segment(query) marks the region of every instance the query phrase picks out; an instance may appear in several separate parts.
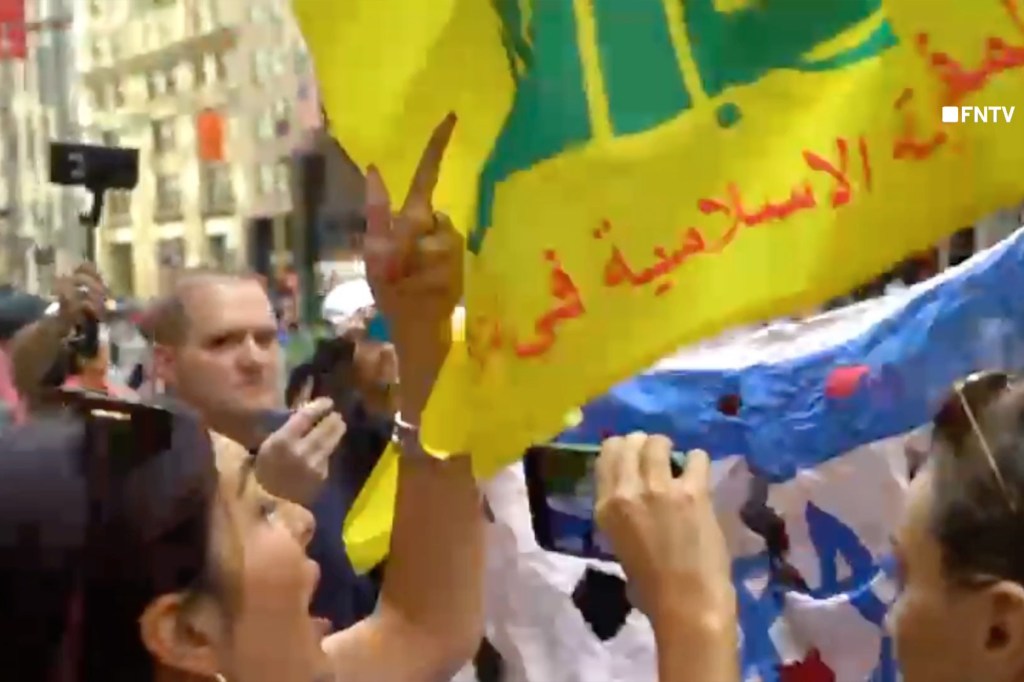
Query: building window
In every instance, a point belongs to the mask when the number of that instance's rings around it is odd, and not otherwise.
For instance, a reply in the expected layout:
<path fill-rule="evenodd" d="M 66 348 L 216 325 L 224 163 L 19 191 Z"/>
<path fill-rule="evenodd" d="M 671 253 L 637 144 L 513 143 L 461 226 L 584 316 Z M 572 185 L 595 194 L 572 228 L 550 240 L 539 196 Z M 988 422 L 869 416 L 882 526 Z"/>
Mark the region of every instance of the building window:
<path fill-rule="evenodd" d="M 130 223 L 131 211 L 131 195 L 129 191 L 119 190 L 113 190 L 106 193 L 104 208 L 107 224 L 113 226 L 122 226 Z"/>
<path fill-rule="evenodd" d="M 275 170 L 275 183 L 277 191 L 282 194 L 289 193 L 291 177 L 291 167 L 289 161 L 282 160 L 277 163 Z"/>
<path fill-rule="evenodd" d="M 131 296 L 134 292 L 134 275 L 133 248 L 131 244 L 115 244 L 110 245 L 109 257 L 110 269 L 109 285 L 113 293 L 123 296 Z"/>
<path fill-rule="evenodd" d="M 206 82 L 212 83 L 217 82 L 222 82 L 228 80 L 228 71 L 224 52 L 216 52 L 205 56 L 204 67 L 206 70 Z"/>
<path fill-rule="evenodd" d="M 175 174 L 163 174 L 156 177 L 155 190 L 155 217 L 160 220 L 171 220 L 182 217 L 181 205 L 181 190 L 179 176 Z"/>
<path fill-rule="evenodd" d="M 253 83 L 257 86 L 265 85 L 271 76 L 270 53 L 265 50 L 257 50 L 253 53 L 252 60 L 252 73 Z"/>
<path fill-rule="evenodd" d="M 208 258 L 211 265 L 218 268 L 222 268 L 228 265 L 228 257 L 227 240 L 225 235 L 210 235 L 207 240 L 208 250 Z"/>
<path fill-rule="evenodd" d="M 303 46 L 296 48 L 293 55 L 293 59 L 295 74 L 301 77 L 308 76 L 313 74 L 313 69 L 309 53 Z"/>
<path fill-rule="evenodd" d="M 104 36 L 100 36 L 93 39 L 90 48 L 93 60 L 98 63 L 103 64 L 109 61 L 109 44 Z"/>
<path fill-rule="evenodd" d="M 289 101 L 285 99 L 280 99 L 276 101 L 273 110 L 274 130 L 275 137 L 285 137 L 290 133 L 291 123 L 290 116 L 291 112 L 290 108 Z"/>
<path fill-rule="evenodd" d="M 213 163 L 204 165 L 201 175 L 201 185 L 202 207 L 204 215 L 232 215 L 235 211 L 236 203 L 231 171 L 231 167 L 227 164 L 221 163 Z"/>
<path fill-rule="evenodd" d="M 183 239 L 179 238 L 173 238 L 159 241 L 157 245 L 158 259 L 158 264 L 162 267 L 179 269 L 184 266 L 185 254 L 185 243 Z"/>
<path fill-rule="evenodd" d="M 180 91 L 179 75 L 177 66 L 170 66 L 165 71 L 165 76 L 168 94 L 174 94 Z"/>
<path fill-rule="evenodd" d="M 276 138 L 273 114 L 269 111 L 265 111 L 258 117 L 257 124 L 257 137 L 262 140 L 270 140 Z"/>
<path fill-rule="evenodd" d="M 205 54 L 192 58 L 191 68 L 194 88 L 198 89 L 210 83 L 215 74 L 208 71 L 206 67 L 207 60 Z"/>
<path fill-rule="evenodd" d="M 36 155 L 36 131 L 30 127 L 27 128 L 25 137 L 26 157 L 31 166 L 35 166 L 37 160 Z M 40 116 L 40 123 L 45 125 L 45 120 Z"/>
<path fill-rule="evenodd" d="M 89 99 L 88 103 L 93 109 L 101 111 L 105 109 L 106 104 L 104 95 L 104 91 L 100 88 L 90 88 L 85 91 Z"/>
<path fill-rule="evenodd" d="M 263 23 L 269 21 L 270 17 L 267 6 L 259 0 L 253 0 L 249 9 L 249 19 L 250 23 L 255 24 Z"/>
<path fill-rule="evenodd" d="M 154 149 L 157 154 L 164 154 L 173 150 L 176 146 L 176 138 L 175 123 L 174 119 L 163 119 L 152 122 L 152 128 Z"/>
<path fill-rule="evenodd" d="M 163 96 L 168 93 L 168 85 L 165 72 L 161 70 L 157 70 L 147 74 L 147 94 L 150 99 L 155 99 Z"/>
<path fill-rule="evenodd" d="M 181 238 L 172 238 L 158 241 L 156 250 L 158 269 L 159 289 L 161 294 L 170 292 L 178 275 L 185 264 L 185 255 L 186 247 L 185 240 Z"/>
<path fill-rule="evenodd" d="M 259 164 L 257 172 L 256 186 L 258 196 L 264 196 L 272 195 L 275 193 L 277 176 L 275 164 Z"/>
<path fill-rule="evenodd" d="M 281 76 L 285 74 L 287 70 L 287 58 L 286 53 L 280 50 L 276 50 L 271 53 L 270 61 L 272 74 L 276 76 Z"/>

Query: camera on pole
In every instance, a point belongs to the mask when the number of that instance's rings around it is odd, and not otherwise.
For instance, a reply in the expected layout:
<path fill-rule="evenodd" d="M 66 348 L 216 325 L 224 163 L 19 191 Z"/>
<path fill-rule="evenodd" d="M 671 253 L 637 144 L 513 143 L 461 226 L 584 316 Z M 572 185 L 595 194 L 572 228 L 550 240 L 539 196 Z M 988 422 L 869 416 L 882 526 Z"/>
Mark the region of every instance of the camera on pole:
<path fill-rule="evenodd" d="M 80 215 L 80 223 L 86 230 L 86 258 L 93 259 L 95 250 L 95 230 L 101 219 L 105 195 L 108 190 L 131 190 L 137 185 L 139 174 L 139 153 L 137 149 L 100 146 L 76 143 L 50 142 L 50 183 L 67 186 L 84 187 L 92 194 L 92 203 L 89 211 Z M 72 340 L 72 347 L 79 356 L 86 358 L 95 357 L 98 351 L 98 320 L 89 318 Z"/>

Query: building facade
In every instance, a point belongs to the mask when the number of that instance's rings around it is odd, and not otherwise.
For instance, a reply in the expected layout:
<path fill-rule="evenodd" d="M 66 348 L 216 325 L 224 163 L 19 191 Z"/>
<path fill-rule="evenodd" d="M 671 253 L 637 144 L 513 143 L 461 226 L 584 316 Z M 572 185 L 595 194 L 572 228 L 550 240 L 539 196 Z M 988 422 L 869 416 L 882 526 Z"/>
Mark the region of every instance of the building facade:
<path fill-rule="evenodd" d="M 81 6 L 75 18 L 82 30 L 77 56 L 84 90 L 79 113 L 87 139 L 104 144 L 140 149 L 139 184 L 133 192 L 111 192 L 98 236 L 96 258 L 115 293 L 147 298 L 167 287 L 177 269 L 203 264 L 228 266 L 288 264 L 288 224 L 292 208 L 291 159 L 321 122 L 310 62 L 286 4 L 277 0 L 142 0 L 128 3 L 102 0 L 76 0 Z"/>
<path fill-rule="evenodd" d="M 55 268 L 72 261 L 82 253 L 84 235 L 77 222 L 77 198 L 74 193 L 49 184 L 48 147 L 51 139 L 74 139 L 78 137 L 75 107 L 78 89 L 73 47 L 75 38 L 72 16 L 72 0 L 26 0 L 8 4 L 0 25 L 0 133 L 5 143 L 0 147 L 0 240 L 3 256 L 0 260 L 0 280 L 13 282 L 28 289 L 47 291 L 52 284 Z"/>

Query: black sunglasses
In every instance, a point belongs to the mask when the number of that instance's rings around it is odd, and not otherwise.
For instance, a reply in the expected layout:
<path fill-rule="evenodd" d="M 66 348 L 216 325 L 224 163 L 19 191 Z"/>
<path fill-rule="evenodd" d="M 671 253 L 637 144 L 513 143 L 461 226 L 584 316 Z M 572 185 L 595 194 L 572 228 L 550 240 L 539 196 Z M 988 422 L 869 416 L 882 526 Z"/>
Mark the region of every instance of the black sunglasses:
<path fill-rule="evenodd" d="M 993 371 L 983 371 L 968 376 L 955 384 L 933 419 L 933 438 L 940 438 L 953 448 L 954 452 L 959 452 L 964 440 L 972 433 L 977 435 L 979 445 L 1010 509 L 1016 511 L 1016 503 L 999 469 L 992 451 L 978 421 L 978 416 L 1010 388 L 1015 376 L 1005 372 Z"/>

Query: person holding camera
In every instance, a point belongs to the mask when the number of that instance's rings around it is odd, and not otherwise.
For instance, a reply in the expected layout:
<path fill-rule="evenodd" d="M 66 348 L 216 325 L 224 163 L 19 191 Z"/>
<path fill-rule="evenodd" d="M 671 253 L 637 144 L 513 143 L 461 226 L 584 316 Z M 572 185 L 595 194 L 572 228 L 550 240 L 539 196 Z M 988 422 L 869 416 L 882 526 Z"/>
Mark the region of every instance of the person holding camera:
<path fill-rule="evenodd" d="M 43 390 L 53 387 L 53 376 L 59 375 L 58 387 L 66 377 L 70 360 L 66 339 L 90 317 L 99 321 L 104 318 L 108 291 L 95 265 L 86 262 L 81 264 L 69 275 L 59 278 L 55 286 L 57 305 L 40 310 L 36 320 L 20 329 L 10 342 L 10 354 L 14 371 L 14 380 L 19 393 L 31 409 L 39 408 Z"/>
<path fill-rule="evenodd" d="M 380 584 L 381 567 L 377 567 L 366 577 L 357 576 L 337 540 L 347 514 L 378 463 L 394 432 L 398 392 L 398 365 L 394 344 L 368 333 L 367 316 L 380 314 L 370 307 L 354 311 L 343 322 L 336 316 L 331 318 L 338 337 L 319 341 L 311 359 L 295 368 L 289 379 L 285 400 L 292 405 L 301 404 L 311 397 L 329 396 L 344 417 L 348 428 L 340 447 L 333 457 L 328 481 L 312 508 L 318 522 L 308 553 L 324 567 L 324 578 L 314 598 L 314 608 L 341 629 L 373 611 Z M 368 283 L 365 296 L 373 302 Z"/>
<path fill-rule="evenodd" d="M 736 595 L 731 579 L 731 559 L 723 533 L 715 515 L 710 488 L 710 462 L 707 454 L 699 451 L 688 452 L 682 474 L 673 478 L 671 467 L 672 442 L 664 436 L 638 433 L 604 440 L 596 467 L 597 500 L 595 510 L 597 523 L 608 538 L 626 575 L 634 604 L 651 620 L 657 648 L 659 682 L 736 682 L 740 681 Z"/>

